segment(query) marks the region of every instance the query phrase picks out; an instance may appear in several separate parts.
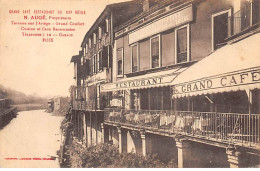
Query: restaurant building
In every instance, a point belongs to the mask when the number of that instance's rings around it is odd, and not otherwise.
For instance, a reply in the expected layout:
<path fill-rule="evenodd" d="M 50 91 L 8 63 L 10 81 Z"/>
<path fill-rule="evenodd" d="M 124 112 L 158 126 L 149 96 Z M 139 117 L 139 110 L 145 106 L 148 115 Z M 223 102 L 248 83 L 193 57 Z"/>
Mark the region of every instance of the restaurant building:
<path fill-rule="evenodd" d="M 204 1 L 188 0 L 180 1 L 162 1 L 157 5 L 127 21 L 115 29 L 115 43 L 113 59 L 113 74 L 112 83 L 102 85 L 101 91 L 110 93 L 110 106 L 105 115 L 105 122 L 113 125 L 118 122 L 120 130 L 118 136 L 122 144 L 122 152 L 125 144 L 129 143 L 128 139 L 134 142 L 134 150 L 142 149 L 141 154 L 154 153 L 153 148 L 159 148 L 151 134 L 167 135 L 176 134 L 187 135 L 184 139 L 175 136 L 175 144 L 184 156 L 190 151 L 184 150 L 183 146 L 197 146 L 190 142 L 202 142 L 212 145 L 216 142 L 227 143 L 227 158 L 231 167 L 242 165 L 232 163 L 235 152 L 231 146 L 235 144 L 241 146 L 245 146 L 256 149 L 259 147 L 259 80 L 259 70 L 260 64 L 258 58 L 257 48 L 260 44 L 259 29 L 259 1 L 236 0 Z M 142 143 L 138 144 L 131 135 L 131 130 L 139 130 Z M 180 161 L 179 167 L 190 165 Z M 213 160 L 213 155 L 205 155 Z M 223 147 L 219 143 L 216 147 Z M 209 139 L 215 142 L 210 144 Z M 125 152 L 131 152 L 127 148 Z M 215 161 L 215 165 L 221 164 Z M 122 130 L 127 132 L 123 135 Z M 190 161 L 194 164 L 198 162 Z"/>
<path fill-rule="evenodd" d="M 77 63 L 75 67 L 78 80 L 76 90 L 77 104 L 73 103 L 74 113 L 84 113 L 83 123 L 79 117 L 74 118 L 75 128 L 84 142 L 84 136 L 92 146 L 96 142 L 108 142 L 118 145 L 119 152 L 126 153 L 157 154 L 165 158 L 174 158 L 178 160 L 178 167 L 251 167 L 259 164 L 259 151 L 260 75 L 260 62 L 258 58 L 258 48 L 260 44 L 259 22 L 260 18 L 260 1 L 254 0 L 144 0 L 137 4 L 134 13 L 129 6 L 108 5 L 86 35 L 82 43 L 82 54 L 73 58 L 72 62 Z M 108 38 L 108 43 L 98 44 L 97 35 L 101 35 L 99 41 Z M 119 16 L 120 10 L 125 16 L 117 20 L 112 17 Z M 108 34 L 103 34 L 102 28 L 108 28 Z M 110 25 L 106 27 L 107 20 Z M 89 114 L 94 110 L 94 114 Z M 92 108 L 88 109 L 89 104 Z"/>

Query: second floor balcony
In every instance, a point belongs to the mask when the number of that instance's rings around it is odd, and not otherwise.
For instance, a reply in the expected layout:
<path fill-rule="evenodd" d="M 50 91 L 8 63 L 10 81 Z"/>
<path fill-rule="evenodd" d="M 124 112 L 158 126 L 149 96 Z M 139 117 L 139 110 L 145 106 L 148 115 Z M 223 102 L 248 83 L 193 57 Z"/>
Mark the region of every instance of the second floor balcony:
<path fill-rule="evenodd" d="M 72 104 L 73 109 L 76 110 L 92 111 L 96 109 L 96 104 L 94 100 L 89 100 L 85 101 L 81 100 L 83 101 L 73 101 Z"/>
<path fill-rule="evenodd" d="M 187 135 L 187 136 L 204 138 L 209 139 L 214 141 L 218 141 L 226 143 L 233 143 L 238 144 L 244 146 L 250 146 L 259 147 L 260 143 L 260 139 L 259 124 L 260 114 L 252 114 L 250 117 L 249 114 L 226 113 L 208 112 L 177 111 L 167 110 L 136 110 L 114 109 L 105 109 L 105 122 L 127 126 L 132 127 L 139 129 L 143 129 L 153 131 L 158 131 L 163 133 Z"/>
<path fill-rule="evenodd" d="M 232 38 L 234 36 L 242 34 L 245 30 L 247 32 L 246 30 L 251 28 L 252 27 L 257 25 L 260 21 L 260 6 L 258 1 L 254 1 L 252 2 L 251 2 L 246 5 L 240 10 L 231 15 L 228 19 L 228 21 L 231 25 L 231 33 L 228 37 L 228 38 Z"/>
<path fill-rule="evenodd" d="M 93 74 L 88 76 L 85 81 L 85 85 L 92 83 L 101 82 L 110 82 L 111 80 L 111 68 L 104 68 L 103 70 L 97 71 L 98 72 L 94 73 Z"/>

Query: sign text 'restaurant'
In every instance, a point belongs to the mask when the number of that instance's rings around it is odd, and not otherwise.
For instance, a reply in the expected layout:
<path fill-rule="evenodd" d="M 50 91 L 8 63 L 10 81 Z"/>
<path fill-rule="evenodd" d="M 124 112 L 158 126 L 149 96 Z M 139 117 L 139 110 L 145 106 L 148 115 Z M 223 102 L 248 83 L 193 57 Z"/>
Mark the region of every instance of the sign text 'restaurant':
<path fill-rule="evenodd" d="M 161 77 L 157 77 L 153 78 L 140 80 L 136 80 L 124 82 L 118 83 L 116 84 L 116 88 L 129 88 L 133 87 L 146 86 L 158 84 L 161 84 L 162 83 L 162 79 L 164 78 Z"/>

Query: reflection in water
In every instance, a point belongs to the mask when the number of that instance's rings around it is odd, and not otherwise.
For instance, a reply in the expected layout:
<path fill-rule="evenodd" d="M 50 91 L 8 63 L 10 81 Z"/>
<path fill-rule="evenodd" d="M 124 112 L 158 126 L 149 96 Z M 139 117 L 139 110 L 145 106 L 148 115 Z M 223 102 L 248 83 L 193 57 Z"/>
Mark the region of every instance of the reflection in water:
<path fill-rule="evenodd" d="M 15 118 L 6 126 L 0 131 L 0 167 L 31 167 L 35 168 L 44 167 L 44 168 L 48 167 L 55 168 L 59 167 L 58 157 L 56 160 L 43 160 L 43 158 L 49 158 L 52 156 L 57 156 L 56 153 L 60 146 L 61 139 L 59 127 L 63 117 L 52 116 L 52 114 L 44 112 L 43 110 L 35 110 L 33 111 L 29 111 L 19 112 L 17 118 Z M 18 158 L 18 160 L 8 160 L 5 158 Z M 29 158 L 26 160 L 22 160 L 22 158 Z M 37 160 L 32 158 L 41 158 Z"/>

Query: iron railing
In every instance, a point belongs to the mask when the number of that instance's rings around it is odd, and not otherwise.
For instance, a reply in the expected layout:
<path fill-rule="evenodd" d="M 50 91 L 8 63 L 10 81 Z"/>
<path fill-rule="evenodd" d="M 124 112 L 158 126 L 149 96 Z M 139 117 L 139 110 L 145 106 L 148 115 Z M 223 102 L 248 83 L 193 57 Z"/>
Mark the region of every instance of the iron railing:
<path fill-rule="evenodd" d="M 189 135 L 194 136 L 202 137 L 219 141 L 224 141 L 228 143 L 235 143 L 245 145 L 260 145 L 259 140 L 260 136 L 259 131 L 259 122 L 260 114 L 252 114 L 250 117 L 249 114 L 222 113 L 210 112 L 200 112 L 182 111 L 160 110 L 136 110 L 114 109 L 105 109 L 105 113 L 104 117 L 105 121 L 110 122 L 129 125 L 142 127 L 145 129 L 156 129 L 172 133 Z"/>
<path fill-rule="evenodd" d="M 89 101 L 73 101 L 73 109 L 78 110 L 95 110 L 96 106 L 95 101 L 91 100 L 87 100 Z"/>
<path fill-rule="evenodd" d="M 260 22 L 260 17 L 257 15 L 259 15 L 257 11 L 259 11 L 260 10 L 257 5 L 254 4 L 254 3 L 250 3 L 248 4 L 240 10 L 231 15 L 228 19 L 229 23 L 232 23 L 232 30 L 233 30 L 230 36 L 232 36 L 241 32 L 245 30 L 255 24 Z"/>

